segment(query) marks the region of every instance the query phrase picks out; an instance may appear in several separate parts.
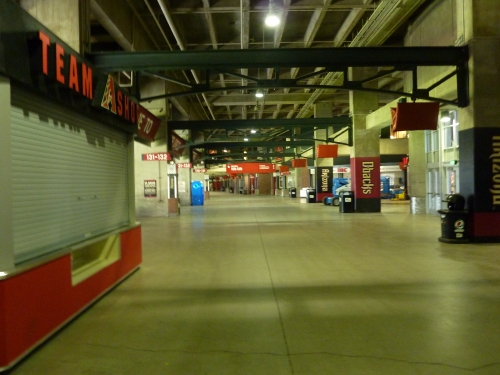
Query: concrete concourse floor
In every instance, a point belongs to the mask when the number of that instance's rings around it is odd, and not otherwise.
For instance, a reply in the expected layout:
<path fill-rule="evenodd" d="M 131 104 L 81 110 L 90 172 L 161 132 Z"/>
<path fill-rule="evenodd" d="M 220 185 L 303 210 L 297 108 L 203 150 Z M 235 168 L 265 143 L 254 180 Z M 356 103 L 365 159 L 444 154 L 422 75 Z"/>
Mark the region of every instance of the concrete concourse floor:
<path fill-rule="evenodd" d="M 241 375 L 358 375 L 362 374 L 433 375 L 500 374 L 500 244 L 446 244 L 439 242 L 440 218 L 432 215 L 410 215 L 408 203 L 383 201 L 381 213 L 339 213 L 338 207 L 309 204 L 298 198 L 212 193 L 204 206 L 182 207 L 180 217 L 143 218 L 143 264 L 141 268 L 9 372 L 13 375 L 77 375 L 82 374 L 139 375 Z"/>

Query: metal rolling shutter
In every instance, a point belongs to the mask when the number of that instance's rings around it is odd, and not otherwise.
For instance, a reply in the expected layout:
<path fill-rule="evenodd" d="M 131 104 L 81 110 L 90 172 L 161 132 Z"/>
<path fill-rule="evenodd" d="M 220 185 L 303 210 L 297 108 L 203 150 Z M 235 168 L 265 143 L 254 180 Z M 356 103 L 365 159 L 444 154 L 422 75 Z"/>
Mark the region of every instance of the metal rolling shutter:
<path fill-rule="evenodd" d="M 129 224 L 128 195 L 127 135 L 87 118 L 61 106 L 13 87 L 11 112 L 12 138 L 14 256 L 17 263 L 36 257 Z"/>

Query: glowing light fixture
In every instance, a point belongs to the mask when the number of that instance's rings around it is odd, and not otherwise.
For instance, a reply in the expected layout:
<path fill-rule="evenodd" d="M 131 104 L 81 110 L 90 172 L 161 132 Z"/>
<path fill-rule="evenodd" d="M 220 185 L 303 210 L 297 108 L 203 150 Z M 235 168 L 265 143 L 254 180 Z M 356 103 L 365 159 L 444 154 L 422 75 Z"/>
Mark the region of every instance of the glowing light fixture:
<path fill-rule="evenodd" d="M 258 90 L 255 95 L 257 98 L 262 98 L 264 96 L 263 92 L 262 92 L 259 90 Z"/>
<path fill-rule="evenodd" d="M 446 116 L 442 117 L 441 118 L 441 122 L 448 122 L 452 119 L 450 117 Z"/>
<path fill-rule="evenodd" d="M 251 132 L 253 134 L 255 134 L 257 131 L 255 129 L 251 129 L 250 133 Z"/>
<path fill-rule="evenodd" d="M 265 24 L 270 27 L 275 27 L 279 25 L 280 24 L 280 20 L 278 16 L 275 14 L 270 12 L 266 18 L 265 20 Z"/>
<path fill-rule="evenodd" d="M 271 0 L 270 0 L 269 11 L 268 15 L 266 16 L 265 23 L 268 27 L 275 27 L 279 25 L 280 23 L 280 19 L 273 5 L 273 1 Z"/>
<path fill-rule="evenodd" d="M 244 141 L 248 141 L 249 139 L 248 138 L 244 138 Z"/>

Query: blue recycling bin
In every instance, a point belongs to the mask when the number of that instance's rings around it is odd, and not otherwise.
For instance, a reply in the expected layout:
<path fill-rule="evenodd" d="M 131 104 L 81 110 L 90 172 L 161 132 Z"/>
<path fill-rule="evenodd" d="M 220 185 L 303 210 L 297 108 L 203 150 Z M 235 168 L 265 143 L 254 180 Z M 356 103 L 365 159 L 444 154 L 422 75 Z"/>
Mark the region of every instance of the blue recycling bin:
<path fill-rule="evenodd" d="M 193 181 L 191 184 L 191 205 L 194 206 L 202 206 L 204 203 L 204 190 L 203 183 L 200 181 Z"/>

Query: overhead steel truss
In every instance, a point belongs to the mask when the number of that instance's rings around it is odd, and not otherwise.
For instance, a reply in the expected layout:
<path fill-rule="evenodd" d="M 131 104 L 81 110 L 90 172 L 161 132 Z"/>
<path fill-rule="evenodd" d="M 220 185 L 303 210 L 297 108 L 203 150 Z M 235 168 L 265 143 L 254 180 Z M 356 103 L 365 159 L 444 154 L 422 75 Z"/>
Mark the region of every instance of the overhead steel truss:
<path fill-rule="evenodd" d="M 352 146 L 352 119 L 347 114 L 330 118 L 320 118 L 256 120 L 257 119 L 213 121 L 168 121 L 169 137 L 173 130 L 203 131 L 216 129 L 230 131 L 273 129 L 289 130 L 299 128 L 306 128 L 311 132 L 318 130 L 326 130 L 324 138 L 319 139 L 299 133 L 285 136 L 294 140 L 292 141 L 274 140 L 262 141 L 267 136 L 262 134 L 256 135 L 261 139 L 248 142 L 242 141 L 236 142 L 194 142 L 190 140 L 184 147 L 189 146 L 190 150 L 197 149 L 203 149 L 203 160 L 220 160 L 229 157 L 261 157 L 265 158 L 274 157 L 289 157 L 300 156 L 304 151 L 298 151 L 300 147 L 312 148 L 316 141 L 327 143 L 336 143 Z M 277 147 L 286 147 L 295 150 L 291 152 L 278 153 L 273 150 Z M 263 152 L 254 152 L 248 151 L 244 153 L 234 150 L 242 150 L 246 148 L 262 148 Z M 347 142 L 341 142 L 336 139 L 345 133 L 348 133 Z M 230 149 L 232 153 L 224 153 L 223 149 Z M 210 150 L 218 152 L 210 155 Z"/>
<path fill-rule="evenodd" d="M 116 52 L 90 55 L 96 68 L 107 72 L 132 71 L 156 76 L 176 83 L 187 89 L 169 94 L 141 98 L 142 101 L 179 96 L 192 95 L 216 91 L 238 90 L 262 88 L 296 88 L 365 91 L 391 94 L 417 99 L 436 101 L 463 107 L 469 105 L 468 88 L 468 61 L 469 55 L 467 46 L 459 47 L 358 47 L 348 48 L 229 50 L 144 52 Z M 411 72 L 411 89 L 407 91 L 394 91 L 364 86 L 369 82 L 395 72 Z M 453 67 L 453 71 L 438 81 L 427 87 L 419 87 L 419 67 L 444 66 Z M 199 84 L 177 80 L 168 76 L 166 72 L 173 70 L 190 70 L 195 69 L 205 71 L 205 83 Z M 343 82 L 338 85 L 310 85 L 302 82 L 313 76 L 331 72 L 344 72 Z M 430 91 L 456 76 L 456 98 L 452 99 L 431 96 Z M 212 78 L 216 79 L 221 72 L 247 80 L 249 85 L 233 87 L 221 87 L 213 85 Z M 324 67 L 319 71 L 292 79 L 280 79 L 280 68 Z M 380 67 L 378 74 L 359 80 L 348 80 L 348 69 L 358 67 Z M 275 74 L 274 79 L 261 79 L 238 73 L 233 70 L 253 68 L 274 68 Z"/>

